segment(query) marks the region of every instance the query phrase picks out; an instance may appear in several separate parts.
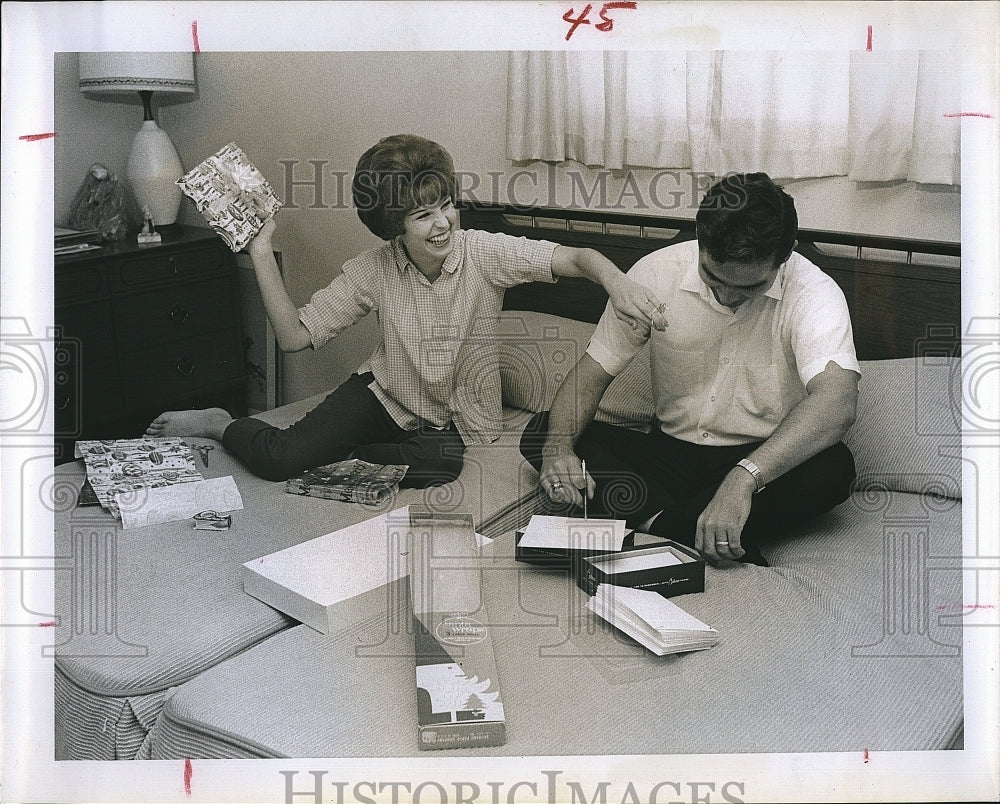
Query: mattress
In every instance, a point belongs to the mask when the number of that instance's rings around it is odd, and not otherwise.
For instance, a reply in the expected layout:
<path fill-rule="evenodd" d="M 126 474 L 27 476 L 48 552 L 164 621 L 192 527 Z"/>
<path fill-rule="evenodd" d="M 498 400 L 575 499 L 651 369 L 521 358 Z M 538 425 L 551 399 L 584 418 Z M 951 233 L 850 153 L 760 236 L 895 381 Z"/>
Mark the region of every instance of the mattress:
<path fill-rule="evenodd" d="M 56 759 L 93 760 L 148 758 L 151 754 L 149 735 L 162 707 L 180 686 L 296 622 L 243 592 L 240 564 L 406 504 L 442 511 L 463 510 L 472 514 L 478 530 L 492 536 L 525 521 L 538 505 L 539 495 L 533 474 L 516 449 L 529 413 L 505 410 L 505 434 L 498 442 L 469 450 L 461 476 L 453 483 L 424 490 L 408 489 L 376 508 L 286 494 L 283 485 L 254 477 L 219 445 L 209 455 L 209 465 L 198 469 L 207 477 L 234 476 L 246 509 L 234 512 L 232 529 L 220 532 L 195 531 L 187 521 L 127 530 L 118 529 L 110 515 L 100 509 L 69 505 L 55 515 L 56 554 L 70 558 L 67 571 L 56 572 L 55 727 Z M 73 500 L 84 478 L 83 461 L 57 466 L 57 482 Z M 316 397 L 259 416 L 283 426 L 296 420 L 320 400 Z"/>
<path fill-rule="evenodd" d="M 482 552 L 483 580 L 507 722 L 507 743 L 501 747 L 441 751 L 441 755 L 582 755 L 940 750 L 954 745 L 961 732 L 963 705 L 961 635 L 960 502 L 901 492 L 858 495 L 764 552 L 773 566 L 708 567 L 705 592 L 673 598 L 686 610 L 719 631 L 720 643 L 709 650 L 657 658 L 586 611 L 584 594 L 563 573 L 513 562 L 513 533 L 504 533 Z M 412 635 L 405 629 L 407 594 L 397 584 L 337 633 L 322 635 L 303 625 L 286 629 L 184 684 L 166 701 L 152 731 L 152 758 L 373 757 L 417 755 L 417 724 Z"/>

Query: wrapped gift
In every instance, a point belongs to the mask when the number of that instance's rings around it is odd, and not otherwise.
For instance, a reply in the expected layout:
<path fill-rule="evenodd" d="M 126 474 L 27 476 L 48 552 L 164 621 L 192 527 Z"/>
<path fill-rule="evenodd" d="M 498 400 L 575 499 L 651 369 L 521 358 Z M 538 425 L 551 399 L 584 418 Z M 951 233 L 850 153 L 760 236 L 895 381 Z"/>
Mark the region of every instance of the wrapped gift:
<path fill-rule="evenodd" d="M 398 492 L 400 482 L 409 467 L 405 465 L 390 465 L 374 464 L 357 459 L 350 459 L 311 469 L 286 481 L 286 492 L 294 494 L 369 505 L 378 505 Z"/>
<path fill-rule="evenodd" d="M 246 154 L 234 143 L 229 143 L 177 181 L 183 192 L 193 200 L 199 212 L 235 253 L 241 251 L 263 226 L 281 208 L 282 203 L 258 169 L 252 164 Z"/>

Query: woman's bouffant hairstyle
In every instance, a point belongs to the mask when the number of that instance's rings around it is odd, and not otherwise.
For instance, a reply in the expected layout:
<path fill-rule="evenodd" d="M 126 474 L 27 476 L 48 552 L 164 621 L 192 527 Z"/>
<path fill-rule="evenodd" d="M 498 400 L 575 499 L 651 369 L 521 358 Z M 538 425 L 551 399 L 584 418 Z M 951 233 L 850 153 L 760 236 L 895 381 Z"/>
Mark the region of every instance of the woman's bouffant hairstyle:
<path fill-rule="evenodd" d="M 456 201 L 456 178 L 452 158 L 444 148 L 435 142 L 415 135 L 401 134 L 383 138 L 362 155 L 358 162 L 352 185 L 353 200 L 360 219 L 373 234 L 387 241 L 404 233 L 403 221 L 406 215 L 417 207 L 438 205 L 448 198 Z"/>
<path fill-rule="evenodd" d="M 725 177 L 710 188 L 700 203 L 696 218 L 696 229 L 699 247 L 706 250 L 715 262 L 753 262 L 771 259 L 776 267 L 786 260 L 794 248 L 798 225 L 798 221 L 793 199 L 764 172 L 732 174 Z"/>

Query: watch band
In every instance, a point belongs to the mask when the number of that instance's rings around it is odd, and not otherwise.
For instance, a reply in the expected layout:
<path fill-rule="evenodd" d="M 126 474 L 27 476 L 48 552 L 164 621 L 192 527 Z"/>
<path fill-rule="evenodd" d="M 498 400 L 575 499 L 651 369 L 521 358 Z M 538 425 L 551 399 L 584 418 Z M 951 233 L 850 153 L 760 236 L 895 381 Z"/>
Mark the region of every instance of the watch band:
<path fill-rule="evenodd" d="M 758 493 L 766 488 L 766 483 L 763 474 L 757 465 L 748 459 L 744 458 L 738 462 L 738 466 L 742 467 L 752 475 L 756 486 L 754 493 Z"/>

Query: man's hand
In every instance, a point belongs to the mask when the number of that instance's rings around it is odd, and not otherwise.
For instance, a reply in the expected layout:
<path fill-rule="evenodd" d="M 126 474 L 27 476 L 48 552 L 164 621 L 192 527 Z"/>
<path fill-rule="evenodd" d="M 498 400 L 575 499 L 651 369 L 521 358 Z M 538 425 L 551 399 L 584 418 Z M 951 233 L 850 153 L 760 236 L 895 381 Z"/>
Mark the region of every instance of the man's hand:
<path fill-rule="evenodd" d="M 697 522 L 695 548 L 713 565 L 740 559 L 745 553 L 741 543 L 741 535 L 751 509 L 752 496 L 756 487 L 753 476 L 741 468 L 736 468 L 728 474 L 713 497 L 700 516 Z"/>
<path fill-rule="evenodd" d="M 630 279 L 625 274 L 619 273 L 615 277 L 606 281 L 605 287 L 617 317 L 642 336 L 647 335 L 651 327 L 661 331 L 665 330 L 668 325 L 665 317 L 666 307 L 646 288 Z"/>
<path fill-rule="evenodd" d="M 580 508 L 583 504 L 583 493 L 589 500 L 593 497 L 596 485 L 589 473 L 584 473 L 580 459 L 574 452 L 566 452 L 553 456 L 544 458 L 540 474 L 540 484 L 552 501 L 562 503 L 570 502 Z"/>

